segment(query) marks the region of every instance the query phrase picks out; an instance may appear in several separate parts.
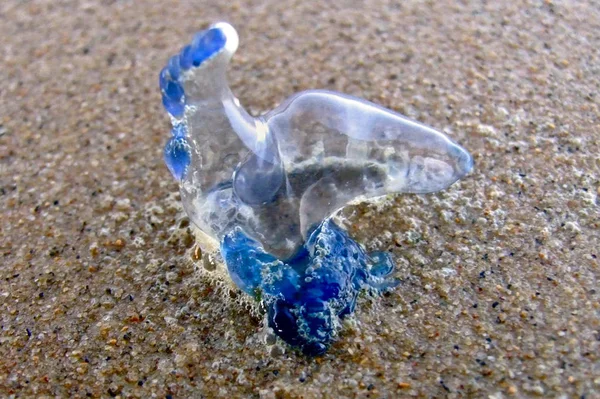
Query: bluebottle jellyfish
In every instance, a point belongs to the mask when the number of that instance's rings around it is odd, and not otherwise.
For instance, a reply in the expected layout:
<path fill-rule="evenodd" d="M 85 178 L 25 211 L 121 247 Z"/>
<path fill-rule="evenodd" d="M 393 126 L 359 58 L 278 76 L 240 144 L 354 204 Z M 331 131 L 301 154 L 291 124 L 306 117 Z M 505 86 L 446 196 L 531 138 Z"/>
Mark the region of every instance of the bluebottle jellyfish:
<path fill-rule="evenodd" d="M 169 59 L 159 76 L 163 104 L 172 121 L 172 136 L 164 148 L 164 159 L 170 171 L 179 182 L 183 206 L 191 221 L 204 233 L 218 244 L 223 261 L 232 280 L 243 292 L 263 302 L 267 310 L 268 324 L 281 339 L 309 355 L 323 354 L 336 335 L 339 320 L 353 312 L 359 291 L 379 292 L 397 285 L 393 275 L 394 264 L 389 253 L 368 252 L 331 218 L 350 201 L 377 197 L 392 193 L 429 193 L 444 189 L 466 175 L 474 165 L 469 153 L 442 133 L 368 101 L 327 90 L 308 90 L 293 95 L 271 111 L 256 117 L 249 115 L 229 89 L 226 76 L 227 67 L 238 46 L 238 33 L 228 23 L 217 23 L 195 35 L 190 43 Z"/>

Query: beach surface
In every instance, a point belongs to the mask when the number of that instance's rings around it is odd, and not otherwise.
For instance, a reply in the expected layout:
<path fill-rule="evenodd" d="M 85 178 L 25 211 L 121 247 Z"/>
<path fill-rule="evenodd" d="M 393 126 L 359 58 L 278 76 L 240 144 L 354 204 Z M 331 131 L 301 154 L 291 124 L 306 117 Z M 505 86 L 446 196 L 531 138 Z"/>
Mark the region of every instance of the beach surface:
<path fill-rule="evenodd" d="M 332 4 L 302 1 L 29 1 L 3 0 L 0 5 L 0 375 L 0 397 L 243 398 L 600 398 L 600 5 L 594 1 L 357 1 Z M 396 262 L 400 287 L 380 297 L 361 296 L 354 317 L 346 321 L 336 342 L 322 358 L 306 358 L 277 340 L 231 286 L 203 271 L 214 266 L 196 249 L 193 231 L 182 210 L 177 185 L 162 161 L 162 149 L 169 137 L 170 123 L 161 105 L 157 76 L 164 63 L 197 31 L 223 19 L 238 29 L 241 43 L 228 72 L 233 91 L 253 115 L 265 112 L 299 90 L 323 88 L 365 98 L 443 131 L 472 153 L 476 166 L 469 176 L 439 194 L 401 195 L 344 209 L 347 229 L 369 250 L 390 251 Z"/>

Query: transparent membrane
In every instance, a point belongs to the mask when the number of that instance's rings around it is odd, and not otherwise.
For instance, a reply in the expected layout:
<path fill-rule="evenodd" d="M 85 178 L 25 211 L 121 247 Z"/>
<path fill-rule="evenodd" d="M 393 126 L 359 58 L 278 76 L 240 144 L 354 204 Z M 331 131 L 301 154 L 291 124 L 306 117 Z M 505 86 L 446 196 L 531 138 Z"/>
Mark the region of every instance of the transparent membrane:
<path fill-rule="evenodd" d="M 170 59 L 160 74 L 160 85 L 164 106 L 173 121 L 172 136 L 165 148 L 165 160 L 174 177 L 180 182 L 183 205 L 191 220 L 205 233 L 220 243 L 221 253 L 232 279 L 240 289 L 266 303 L 269 324 L 280 337 L 309 354 L 323 353 L 335 335 L 337 320 L 353 311 L 357 293 L 362 289 L 381 290 L 394 286 L 392 260 L 387 253 L 367 253 L 330 219 L 345 204 L 358 199 L 376 197 L 392 193 L 429 193 L 444 189 L 467 174 L 474 167 L 470 154 L 442 133 L 368 101 L 331 91 L 311 90 L 295 94 L 271 111 L 257 118 L 249 115 L 230 91 L 226 77 L 226 68 L 239 43 L 237 33 L 230 24 L 219 23 L 195 35 L 191 43 Z"/>

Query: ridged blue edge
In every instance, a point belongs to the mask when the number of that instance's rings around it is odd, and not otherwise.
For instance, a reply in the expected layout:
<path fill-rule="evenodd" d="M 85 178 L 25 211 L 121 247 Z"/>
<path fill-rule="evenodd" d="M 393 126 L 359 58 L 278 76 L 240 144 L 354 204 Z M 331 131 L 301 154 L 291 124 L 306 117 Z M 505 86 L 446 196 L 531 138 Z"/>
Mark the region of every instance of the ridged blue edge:
<path fill-rule="evenodd" d="M 183 180 L 187 171 L 190 161 L 190 148 L 186 141 L 187 133 L 187 126 L 182 119 L 184 115 L 186 102 L 185 91 L 180 79 L 182 73 L 194 67 L 198 67 L 204 62 L 222 51 L 226 43 L 226 37 L 222 30 L 217 28 L 212 28 L 195 34 L 191 44 L 182 48 L 179 54 L 172 56 L 159 74 L 159 85 L 162 96 L 162 102 L 165 109 L 173 118 L 172 138 L 166 144 L 164 150 L 164 160 L 173 176 L 179 181 Z"/>
<path fill-rule="evenodd" d="M 180 53 L 170 58 L 167 64 L 161 71 L 159 77 L 159 85 L 162 95 L 162 102 L 164 107 L 169 114 L 175 118 L 182 118 L 185 110 L 185 93 L 182 85 L 180 81 L 181 73 L 192 68 L 198 67 L 207 60 L 213 57 L 224 49 L 226 42 L 226 37 L 222 30 L 218 28 L 213 28 L 197 33 L 190 44 L 183 47 Z"/>

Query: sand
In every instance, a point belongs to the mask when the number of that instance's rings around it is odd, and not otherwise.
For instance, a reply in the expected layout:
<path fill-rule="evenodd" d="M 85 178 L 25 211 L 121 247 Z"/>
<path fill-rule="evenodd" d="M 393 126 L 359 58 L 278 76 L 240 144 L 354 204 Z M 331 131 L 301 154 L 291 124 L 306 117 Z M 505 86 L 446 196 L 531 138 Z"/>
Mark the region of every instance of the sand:
<path fill-rule="evenodd" d="M 594 1 L 380 1 L 357 1 L 335 6 L 302 1 L 224 2 L 84 1 L 3 1 L 0 5 L 0 260 L 0 397 L 271 398 L 523 397 L 600 398 L 600 108 L 600 6 Z M 234 92 L 253 113 L 265 112 L 299 89 L 326 88 L 365 98 L 445 131 L 474 155 L 475 171 L 443 193 L 428 195 L 403 195 L 346 209 L 349 231 L 369 249 L 390 250 L 397 262 L 401 287 L 381 298 L 362 296 L 354 319 L 346 322 L 339 339 L 324 357 L 307 359 L 273 337 L 227 285 L 202 276 L 206 261 L 189 255 L 195 250 L 192 232 L 179 203 L 176 184 L 162 162 L 162 147 L 169 136 L 169 121 L 161 108 L 157 74 L 166 61 L 196 31 L 219 19 L 231 22 L 240 32 L 240 45 L 229 74 Z"/>

